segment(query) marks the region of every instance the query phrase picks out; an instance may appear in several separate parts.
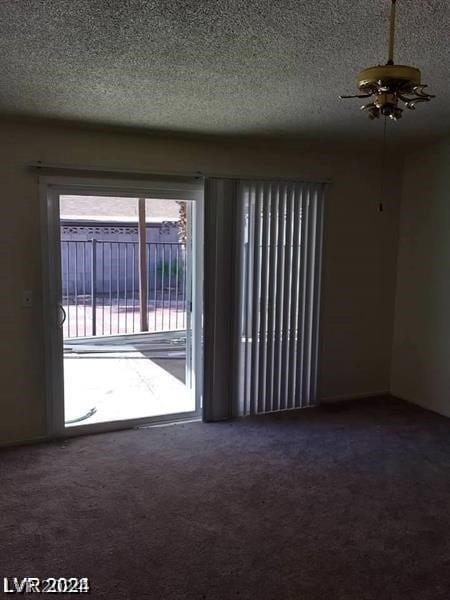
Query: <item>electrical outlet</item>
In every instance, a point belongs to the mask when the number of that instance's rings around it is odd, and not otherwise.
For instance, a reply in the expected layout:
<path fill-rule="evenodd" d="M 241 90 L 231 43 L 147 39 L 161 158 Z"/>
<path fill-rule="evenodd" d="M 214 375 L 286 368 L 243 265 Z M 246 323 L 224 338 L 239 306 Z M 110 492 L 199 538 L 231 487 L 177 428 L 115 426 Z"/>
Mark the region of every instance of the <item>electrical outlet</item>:
<path fill-rule="evenodd" d="M 22 306 L 27 308 L 32 306 L 33 304 L 33 294 L 31 290 L 25 290 L 23 291 L 22 300 Z"/>

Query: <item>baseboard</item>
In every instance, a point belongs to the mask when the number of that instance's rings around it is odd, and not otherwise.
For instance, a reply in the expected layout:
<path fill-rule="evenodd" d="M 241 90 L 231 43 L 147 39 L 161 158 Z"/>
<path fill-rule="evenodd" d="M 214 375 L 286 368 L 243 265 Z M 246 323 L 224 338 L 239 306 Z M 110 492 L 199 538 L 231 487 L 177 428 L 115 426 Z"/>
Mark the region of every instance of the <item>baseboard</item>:
<path fill-rule="evenodd" d="M 329 403 L 340 402 L 350 400 L 362 400 L 367 398 L 382 397 L 390 396 L 390 393 L 387 389 L 382 391 L 353 394 L 343 395 L 338 396 L 324 397 L 319 399 L 319 403 Z"/>
<path fill-rule="evenodd" d="M 401 396 L 397 394 L 389 394 L 394 398 L 423 409 L 446 418 L 450 418 L 450 414 L 447 414 L 422 402 L 419 400 L 412 400 Z"/>
<path fill-rule="evenodd" d="M 31 438 L 19 439 L 7 441 L 0 441 L 0 450 L 5 449 L 28 445 L 33 445 L 43 443 L 47 443 L 55 440 L 55 438 L 51 438 L 47 436 L 39 436 L 41 437 Z"/>

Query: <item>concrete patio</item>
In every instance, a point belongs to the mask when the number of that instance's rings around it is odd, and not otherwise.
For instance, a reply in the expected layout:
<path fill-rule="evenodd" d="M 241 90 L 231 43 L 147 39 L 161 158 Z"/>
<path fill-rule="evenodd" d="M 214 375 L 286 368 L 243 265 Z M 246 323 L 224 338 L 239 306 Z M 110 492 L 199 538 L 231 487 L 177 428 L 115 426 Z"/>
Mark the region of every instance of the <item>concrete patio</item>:
<path fill-rule="evenodd" d="M 64 358 L 65 404 L 65 418 L 67 426 L 72 427 L 97 423 L 173 414 L 193 411 L 196 407 L 192 392 L 185 384 L 186 360 L 183 339 L 172 334 L 170 339 L 165 339 L 159 334 L 144 334 L 114 338 L 74 340 L 66 340 Z"/>

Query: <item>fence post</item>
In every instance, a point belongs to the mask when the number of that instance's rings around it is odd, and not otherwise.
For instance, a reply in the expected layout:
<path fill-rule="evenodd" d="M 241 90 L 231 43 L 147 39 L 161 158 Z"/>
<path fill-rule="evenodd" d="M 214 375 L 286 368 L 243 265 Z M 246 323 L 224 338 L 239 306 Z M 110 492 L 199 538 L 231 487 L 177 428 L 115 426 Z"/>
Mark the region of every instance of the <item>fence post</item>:
<path fill-rule="evenodd" d="M 148 273 L 146 247 L 146 213 L 145 198 L 138 198 L 138 212 L 139 218 L 138 225 L 139 247 L 139 284 L 140 306 L 140 331 L 148 331 L 148 299 L 147 295 Z"/>
<path fill-rule="evenodd" d="M 97 275 L 96 246 L 97 240 L 92 238 L 91 269 L 91 295 L 92 317 L 92 335 L 95 336 L 96 334 L 96 283 Z"/>

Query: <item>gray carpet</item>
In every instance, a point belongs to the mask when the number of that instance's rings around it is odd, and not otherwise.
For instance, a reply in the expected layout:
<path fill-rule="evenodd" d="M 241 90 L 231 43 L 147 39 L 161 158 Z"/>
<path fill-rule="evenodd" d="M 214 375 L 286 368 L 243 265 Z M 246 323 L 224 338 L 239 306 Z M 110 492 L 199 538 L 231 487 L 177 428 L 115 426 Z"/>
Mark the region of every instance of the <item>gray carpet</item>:
<path fill-rule="evenodd" d="M 1 533 L 0 576 L 89 576 L 93 598 L 117 599 L 280 600 L 338 599 L 433 600 L 450 598 L 450 420 L 395 400 L 379 399 L 279 415 L 212 424 L 196 423 L 83 437 L 62 443 L 6 450 L 0 453 L 1 493 L 0 497 Z"/>

